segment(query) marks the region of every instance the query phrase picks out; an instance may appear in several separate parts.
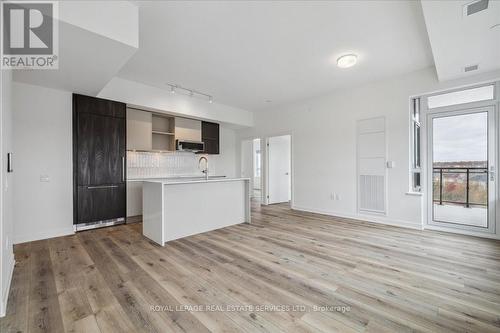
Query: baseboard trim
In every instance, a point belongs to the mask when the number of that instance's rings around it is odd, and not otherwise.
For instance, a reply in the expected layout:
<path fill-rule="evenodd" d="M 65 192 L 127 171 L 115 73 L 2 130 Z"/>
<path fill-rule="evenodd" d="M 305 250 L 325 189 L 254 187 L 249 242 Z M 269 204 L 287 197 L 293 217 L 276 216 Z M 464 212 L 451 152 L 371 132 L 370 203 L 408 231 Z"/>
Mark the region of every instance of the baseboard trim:
<path fill-rule="evenodd" d="M 142 222 L 143 218 L 143 217 L 142 213 L 141 215 L 130 216 L 126 217 L 126 224 L 135 223 L 137 223 Z"/>
<path fill-rule="evenodd" d="M 313 213 L 331 216 L 336 217 L 352 219 L 373 223 L 388 225 L 397 227 L 401 227 L 409 229 L 419 230 L 423 230 L 423 226 L 419 224 L 413 223 L 408 221 L 400 220 L 390 219 L 384 216 L 374 216 L 362 214 L 352 214 L 340 212 L 330 211 L 300 206 L 299 206 L 293 204 L 291 208 L 295 210 Z"/>
<path fill-rule="evenodd" d="M 54 229 L 40 232 L 21 235 L 15 235 L 13 240 L 15 244 L 23 243 L 33 241 L 46 239 L 70 235 L 73 235 L 75 232 L 72 226 L 59 229 Z"/>
<path fill-rule="evenodd" d="M 424 229 L 429 230 L 448 233 L 453 234 L 474 237 L 485 238 L 497 240 L 500 240 L 500 235 L 499 235 L 495 233 L 483 233 L 477 232 L 458 229 L 454 229 L 437 226 L 431 225 L 425 225 Z"/>
<path fill-rule="evenodd" d="M 9 294 L 10 292 L 10 288 L 12 280 L 15 264 L 14 255 L 11 253 L 10 257 L 9 255 L 10 260 L 10 264 L 9 266 L 10 268 L 8 276 L 7 286 L 5 290 L 3 292 L 2 298 L 0 301 L 0 318 L 5 316 L 7 307 Z"/>

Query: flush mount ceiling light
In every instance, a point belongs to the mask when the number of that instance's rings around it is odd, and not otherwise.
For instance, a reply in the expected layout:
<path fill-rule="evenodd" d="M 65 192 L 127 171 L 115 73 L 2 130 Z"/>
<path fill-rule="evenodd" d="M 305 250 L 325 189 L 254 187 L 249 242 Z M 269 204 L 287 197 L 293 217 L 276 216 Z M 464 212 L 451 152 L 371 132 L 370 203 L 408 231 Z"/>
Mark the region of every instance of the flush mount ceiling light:
<path fill-rule="evenodd" d="M 347 55 L 340 56 L 337 60 L 337 66 L 341 68 L 347 68 L 351 67 L 355 65 L 357 61 L 357 55 L 353 54 L 345 54 Z"/>

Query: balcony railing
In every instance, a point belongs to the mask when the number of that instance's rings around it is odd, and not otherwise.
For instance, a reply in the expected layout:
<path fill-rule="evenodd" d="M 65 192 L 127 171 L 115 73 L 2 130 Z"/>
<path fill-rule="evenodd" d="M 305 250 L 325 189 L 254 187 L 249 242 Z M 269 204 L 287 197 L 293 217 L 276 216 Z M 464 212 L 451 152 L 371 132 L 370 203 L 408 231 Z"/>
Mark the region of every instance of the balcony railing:
<path fill-rule="evenodd" d="M 433 201 L 442 205 L 443 203 L 460 204 L 470 207 L 471 205 L 478 206 L 487 206 L 488 202 L 488 169 L 483 167 L 433 167 Z M 452 181 L 448 180 L 445 182 L 453 188 L 443 188 L 445 178 L 452 178 Z M 471 184 L 475 187 L 471 190 Z"/>

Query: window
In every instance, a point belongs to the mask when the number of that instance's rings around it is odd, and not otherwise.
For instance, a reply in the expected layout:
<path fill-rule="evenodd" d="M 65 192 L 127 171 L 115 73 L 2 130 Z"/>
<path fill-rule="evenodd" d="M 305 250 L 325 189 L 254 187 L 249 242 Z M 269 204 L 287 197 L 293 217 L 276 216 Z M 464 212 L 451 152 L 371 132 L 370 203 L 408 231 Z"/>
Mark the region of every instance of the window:
<path fill-rule="evenodd" d="M 420 98 L 413 98 L 411 104 L 411 164 L 410 168 L 411 172 L 411 191 L 416 192 L 421 192 L 421 130 L 420 116 L 421 118 L 420 109 Z"/>
<path fill-rule="evenodd" d="M 429 109 L 460 104 L 482 101 L 487 100 L 492 100 L 494 97 L 494 85 L 489 85 L 447 93 L 427 97 L 427 104 Z"/>

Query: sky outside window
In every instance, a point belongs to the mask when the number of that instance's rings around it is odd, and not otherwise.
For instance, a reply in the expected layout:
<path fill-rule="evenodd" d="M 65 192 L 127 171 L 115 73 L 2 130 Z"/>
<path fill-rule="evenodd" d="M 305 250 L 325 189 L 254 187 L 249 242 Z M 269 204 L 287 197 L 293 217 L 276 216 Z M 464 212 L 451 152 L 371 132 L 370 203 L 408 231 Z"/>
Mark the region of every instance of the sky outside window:
<path fill-rule="evenodd" d="M 439 162 L 476 161 L 487 161 L 487 156 L 488 116 L 487 112 L 477 113 L 439 118 L 435 118 L 433 122 L 433 162 Z"/>

